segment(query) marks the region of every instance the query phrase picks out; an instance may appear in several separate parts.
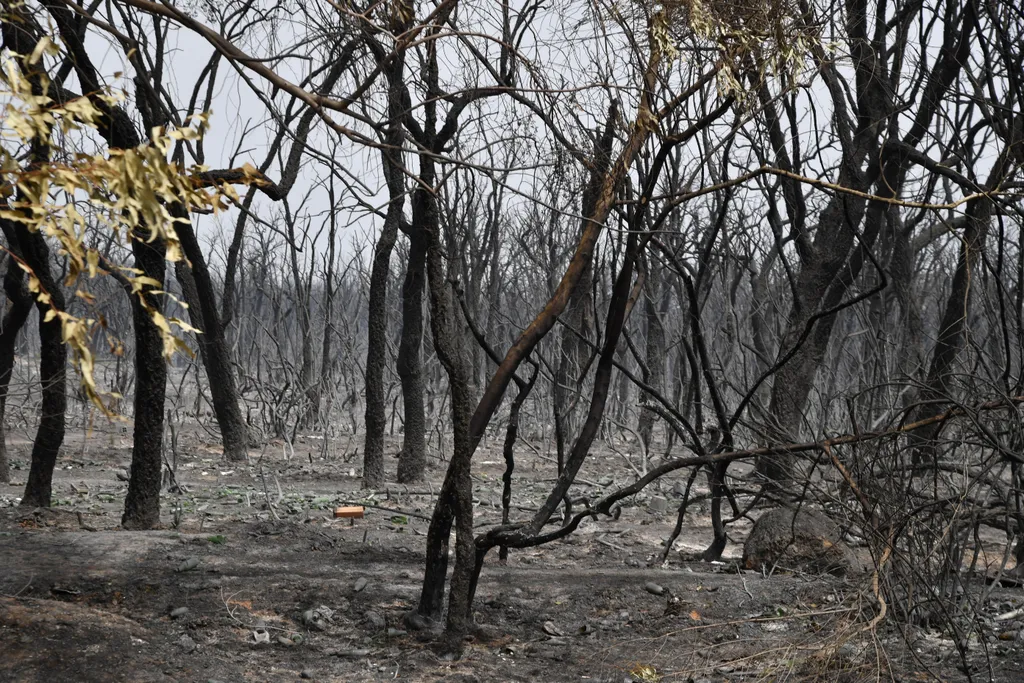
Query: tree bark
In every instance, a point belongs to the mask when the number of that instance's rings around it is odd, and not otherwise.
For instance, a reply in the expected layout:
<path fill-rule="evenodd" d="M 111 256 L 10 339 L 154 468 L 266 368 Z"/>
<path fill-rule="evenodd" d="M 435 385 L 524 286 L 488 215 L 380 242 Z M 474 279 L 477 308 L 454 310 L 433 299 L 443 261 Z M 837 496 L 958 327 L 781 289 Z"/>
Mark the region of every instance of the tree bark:
<path fill-rule="evenodd" d="M 163 356 L 163 344 L 159 329 L 154 324 L 150 312 L 135 295 L 130 294 L 135 334 L 135 365 L 136 379 L 134 401 L 134 430 L 130 478 L 121 525 L 127 529 L 153 529 L 160 525 L 160 492 L 162 480 L 162 463 L 163 413 L 166 393 L 167 363 Z M 133 239 L 132 248 L 137 268 L 163 285 L 166 275 L 165 248 L 160 240 L 149 243 L 142 241 L 143 235 L 139 234 Z M 162 297 L 144 294 L 149 307 L 162 313 L 164 307 Z"/>
<path fill-rule="evenodd" d="M 666 312 L 669 299 L 667 289 L 663 294 L 661 282 L 661 271 L 653 259 L 649 259 L 647 277 L 644 296 L 644 310 L 647 329 L 645 355 L 645 373 L 643 377 L 645 383 L 662 394 L 663 392 L 665 369 L 665 333 L 662 317 Z M 655 413 L 650 410 L 641 410 L 638 425 L 638 430 L 646 454 L 650 454 L 653 435 Z M 654 399 L 645 392 L 642 396 L 642 401 L 653 403 Z"/>
<path fill-rule="evenodd" d="M 953 378 L 955 365 L 966 342 L 971 304 L 973 282 L 977 279 L 977 266 L 982 254 L 995 208 L 993 200 L 981 195 L 968 203 L 956 267 L 940 324 L 938 337 L 933 352 L 927 380 L 921 397 L 923 401 L 916 412 L 915 421 L 933 417 L 947 408 L 942 403 L 949 400 L 954 393 Z M 1015 148 L 1024 136 L 1020 131 L 1012 131 L 1015 138 L 1010 140 L 991 170 L 986 186 L 990 190 L 1001 186 L 1014 154 L 1024 159 L 1024 153 Z M 935 423 L 912 432 L 911 441 L 915 446 L 913 457 L 914 463 L 934 455 L 934 441 L 942 426 Z"/>
<path fill-rule="evenodd" d="M 6 401 L 15 360 L 15 350 L 19 332 L 23 327 L 32 309 L 32 298 L 24 282 L 24 272 L 11 256 L 9 256 L 3 284 L 5 293 L 9 303 L 3 319 L 2 328 L 0 332 L 0 483 L 10 483 L 10 469 L 6 445 L 5 418 Z M 12 239 L 16 239 L 13 224 L 9 221 L 0 219 L 9 247 L 14 251 L 18 251 Z"/>
<path fill-rule="evenodd" d="M 204 349 L 203 353 L 215 415 L 219 426 L 225 455 L 230 461 L 238 462 L 247 460 L 248 434 L 240 407 L 235 375 L 217 307 L 214 285 L 205 259 L 191 223 L 176 223 L 176 231 L 189 264 L 199 305 L 195 307 L 190 304 L 190 319 L 194 327 L 204 332 L 199 337 L 199 343 Z M 183 217 L 180 207 L 172 207 L 175 217 Z M 184 291 L 187 283 L 180 279 L 180 271 L 176 269 Z"/>
<path fill-rule="evenodd" d="M 836 319 L 836 313 L 820 314 L 838 308 L 855 280 L 888 216 L 888 203 L 842 194 L 836 195 L 822 212 L 812 243 L 804 233 L 797 236 L 797 249 L 803 262 L 793 294 L 794 303 L 780 353 L 794 353 L 775 375 L 769 411 L 776 418 L 775 437 L 782 441 L 795 439 L 800 433 L 807 401 L 826 351 Z M 868 39 L 868 16 L 864 5 L 850 5 L 846 22 L 852 46 L 857 85 L 858 124 L 850 144 L 844 148 L 838 185 L 864 191 L 876 184 L 877 194 L 884 198 L 899 197 L 909 166 L 909 158 L 901 148 L 915 148 L 924 137 L 945 94 L 958 75 L 969 54 L 973 4 L 960 15 L 958 31 L 949 26 L 935 67 L 929 75 L 910 129 L 893 149 L 878 144 L 893 106 L 882 83 L 886 82 L 886 61 L 890 56 L 881 42 Z M 798 478 L 792 458 L 772 455 L 758 460 L 758 472 L 769 481 L 780 483 Z M 768 118 L 768 132 L 780 168 L 792 169 L 773 104 L 765 107 Z M 802 201 L 789 180 L 785 182 L 787 209 L 791 215 L 802 215 Z M 859 249 L 855 249 L 857 228 L 867 212 Z M 863 169 L 866 160 L 877 153 L 881 161 Z M 952 22 L 957 10 L 951 5 L 944 20 Z M 836 103 L 846 97 L 831 86 Z M 827 81 L 835 78 L 826 70 Z"/>
<path fill-rule="evenodd" d="M 397 478 L 400 483 L 418 482 L 424 477 L 426 465 L 426 422 L 424 410 L 424 393 L 421 351 L 423 332 L 423 298 L 427 249 L 427 239 L 422 228 L 418 223 L 422 218 L 423 209 L 418 207 L 419 200 L 413 207 L 413 223 L 406 232 L 409 236 L 410 246 L 407 269 L 403 286 L 403 326 L 397 361 L 397 372 L 401 380 L 404 406 L 404 436 L 403 447 L 399 457 Z"/>
<path fill-rule="evenodd" d="M 52 308 L 63 311 L 66 305 L 63 290 L 52 275 L 49 249 L 42 235 L 19 224 L 17 228 L 19 244 L 23 251 L 23 258 L 38 278 L 43 289 L 50 294 L 51 301 L 49 305 L 36 301 L 41 346 L 40 379 L 42 394 L 40 419 L 33 445 L 30 470 L 21 505 L 28 507 L 47 507 L 51 506 L 53 470 L 64 438 L 67 402 L 66 389 L 66 370 L 67 352 L 62 337 L 61 324 L 57 317 L 45 322 L 46 313 Z"/>
<path fill-rule="evenodd" d="M 382 160 L 390 201 L 382 229 L 376 245 L 371 272 L 368 306 L 368 343 L 365 377 L 365 426 L 363 484 L 364 488 L 380 488 L 384 482 L 383 440 L 386 422 L 385 390 L 383 377 L 387 345 L 387 294 L 390 275 L 390 258 L 403 217 L 405 192 L 402 121 L 406 111 L 403 99 L 404 87 L 404 52 L 394 57 L 386 70 L 388 81 L 388 115 L 382 151 Z"/>

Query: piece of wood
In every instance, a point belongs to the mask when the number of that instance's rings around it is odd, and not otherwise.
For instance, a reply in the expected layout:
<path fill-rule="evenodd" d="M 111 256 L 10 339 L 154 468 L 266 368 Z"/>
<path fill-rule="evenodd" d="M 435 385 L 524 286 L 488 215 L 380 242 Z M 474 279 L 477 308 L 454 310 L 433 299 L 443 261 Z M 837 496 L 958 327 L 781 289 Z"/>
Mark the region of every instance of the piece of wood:
<path fill-rule="evenodd" d="M 360 519 L 364 517 L 364 508 L 361 506 L 343 506 L 335 509 L 334 514 L 334 518 L 339 518 Z"/>

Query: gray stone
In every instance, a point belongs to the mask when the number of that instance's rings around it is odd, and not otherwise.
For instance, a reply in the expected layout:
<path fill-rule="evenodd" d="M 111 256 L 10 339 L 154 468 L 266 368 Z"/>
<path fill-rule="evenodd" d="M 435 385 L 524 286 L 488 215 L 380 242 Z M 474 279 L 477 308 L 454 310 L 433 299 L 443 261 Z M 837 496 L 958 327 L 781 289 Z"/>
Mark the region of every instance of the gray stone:
<path fill-rule="evenodd" d="M 542 629 L 547 635 L 559 637 L 564 635 L 562 631 L 551 621 L 545 621 L 542 626 Z"/>
<path fill-rule="evenodd" d="M 178 573 L 182 572 L 194 570 L 198 567 L 200 562 L 198 557 L 189 557 L 180 564 L 176 570 Z"/>
<path fill-rule="evenodd" d="M 668 511 L 668 502 L 666 498 L 659 496 L 655 496 L 648 502 L 648 507 L 652 513 L 663 513 Z"/>
<path fill-rule="evenodd" d="M 277 637 L 277 642 L 281 645 L 287 647 L 291 647 L 296 644 L 293 640 L 283 635 Z"/>
<path fill-rule="evenodd" d="M 197 647 L 197 645 L 193 639 L 187 635 L 182 635 L 177 641 L 179 646 L 184 650 L 186 654 L 193 652 Z"/>
<path fill-rule="evenodd" d="M 302 670 L 300 673 L 300 678 L 303 679 L 307 680 L 311 680 L 313 679 L 313 675 L 310 671 L 306 670 Z"/>
<path fill-rule="evenodd" d="M 383 629 L 386 625 L 386 620 L 381 614 L 373 610 L 369 610 L 364 615 L 365 619 L 376 629 Z"/>
<path fill-rule="evenodd" d="M 189 611 L 188 607 L 183 606 L 175 609 L 170 612 L 169 615 L 171 619 L 177 619 L 186 615 Z"/>
<path fill-rule="evenodd" d="M 743 565 L 748 569 L 760 570 L 777 566 L 813 573 L 828 573 L 843 575 L 862 569 L 860 564 L 851 550 L 840 540 L 840 527 L 823 513 L 806 507 L 801 507 L 798 511 L 784 507 L 767 511 L 756 521 L 744 546 Z"/>
<path fill-rule="evenodd" d="M 656 583 L 652 582 L 648 582 L 644 584 L 644 588 L 647 592 L 657 596 L 664 594 L 665 590 L 663 587 Z"/>
<path fill-rule="evenodd" d="M 364 577 L 359 577 L 356 581 L 354 585 L 354 592 L 360 592 L 367 586 L 368 580 Z"/>

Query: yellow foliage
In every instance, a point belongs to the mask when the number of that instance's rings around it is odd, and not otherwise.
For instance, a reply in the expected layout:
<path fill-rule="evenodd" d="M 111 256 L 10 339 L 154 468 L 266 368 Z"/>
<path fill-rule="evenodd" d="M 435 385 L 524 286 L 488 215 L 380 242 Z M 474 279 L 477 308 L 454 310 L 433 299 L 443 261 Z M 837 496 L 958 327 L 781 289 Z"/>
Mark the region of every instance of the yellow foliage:
<path fill-rule="evenodd" d="M 184 259 L 174 223 L 187 220 L 173 217 L 168 208 L 176 203 L 186 211 L 223 209 L 225 197 L 238 198 L 231 186 L 198 189 L 191 176 L 205 169 L 194 167 L 186 169 L 168 160 L 176 140 L 197 140 L 207 128 L 208 114 L 192 117 L 188 126 L 176 129 L 153 129 L 150 142 L 133 149 L 112 149 L 106 156 L 79 154 L 68 160 L 24 167 L 8 149 L 26 146 L 36 138 L 48 141 L 55 128 L 65 133 L 96 128 L 103 115 L 95 101 L 115 106 L 124 98 L 112 90 L 58 103 L 46 96 L 34 94 L 27 72 L 42 80 L 42 92 L 47 92 L 47 80 L 33 68 L 44 56 L 56 54 L 57 46 L 48 38 L 43 38 L 29 56 L 9 55 L 0 63 L 0 101 L 4 102 L 0 135 L 13 145 L 0 146 L 0 187 L 7 204 L 0 203 L 0 216 L 37 231 L 59 244 L 59 253 L 67 259 L 66 286 L 75 286 L 75 296 L 90 304 L 94 299 L 79 283 L 80 278 L 90 279 L 105 275 L 100 254 L 84 242 L 90 222 L 75 205 L 87 202 L 92 223 L 112 232 L 123 245 L 133 240 L 160 241 L 166 246 L 167 261 Z M 68 345 L 85 394 L 107 415 L 111 413 L 95 383 L 91 338 L 104 321 L 76 316 L 56 308 L 35 273 L 21 259 L 15 259 L 28 275 L 28 287 L 39 302 L 50 307 L 44 319 L 60 321 L 63 341 Z M 149 302 L 147 296 L 171 296 L 161 289 L 161 283 L 135 269 L 117 266 L 131 284 L 131 292 L 149 313 L 163 339 L 163 354 L 169 360 L 176 351 L 191 353 L 177 333 L 198 331 L 176 318 L 168 318 Z"/>

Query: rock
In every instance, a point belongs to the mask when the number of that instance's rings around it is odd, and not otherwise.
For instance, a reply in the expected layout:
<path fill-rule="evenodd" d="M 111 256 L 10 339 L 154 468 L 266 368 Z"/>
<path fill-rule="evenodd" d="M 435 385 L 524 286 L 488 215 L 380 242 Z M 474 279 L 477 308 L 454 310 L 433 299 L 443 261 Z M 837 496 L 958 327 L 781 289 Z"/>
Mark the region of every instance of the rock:
<path fill-rule="evenodd" d="M 354 592 L 360 592 L 367 586 L 368 580 L 364 577 L 359 577 L 356 581 L 354 585 Z"/>
<path fill-rule="evenodd" d="M 383 629 L 386 625 L 386 620 L 381 614 L 373 610 L 369 610 L 363 615 L 369 624 L 376 629 Z"/>
<path fill-rule="evenodd" d="M 130 476 L 128 472 L 124 470 L 117 470 L 115 473 L 116 478 L 120 481 L 125 482 L 130 482 Z"/>
<path fill-rule="evenodd" d="M 393 628 L 388 628 L 387 633 L 388 637 L 399 637 L 407 635 L 407 631 L 399 629 Z"/>
<path fill-rule="evenodd" d="M 311 680 L 313 679 L 313 675 L 310 671 L 306 670 L 302 670 L 300 673 L 300 678 L 306 680 Z"/>
<path fill-rule="evenodd" d="M 480 683 L 480 679 L 474 675 L 466 673 L 455 673 L 457 674 L 452 674 L 442 679 L 442 683 Z"/>
<path fill-rule="evenodd" d="M 756 521 L 744 546 L 743 565 L 748 569 L 772 568 L 777 564 L 785 568 L 814 573 L 829 573 L 841 575 L 860 570 L 860 564 L 853 553 L 840 539 L 840 527 L 821 512 L 803 506 L 798 512 L 788 508 L 776 508 L 765 513 Z"/>
<path fill-rule="evenodd" d="M 437 626 L 434 621 L 420 614 L 415 609 L 406 613 L 403 619 L 404 625 L 409 629 L 415 631 L 433 631 Z"/>
<path fill-rule="evenodd" d="M 611 486 L 614 482 L 614 477 L 610 475 L 603 476 L 598 482 L 599 486 L 604 487 Z"/>
<path fill-rule="evenodd" d="M 182 635 L 177 642 L 179 646 L 184 650 L 186 654 L 193 652 L 197 647 L 197 645 L 193 639 L 187 635 Z"/>
<path fill-rule="evenodd" d="M 665 593 L 665 589 L 657 583 L 652 582 L 648 582 L 644 584 L 644 589 L 649 593 L 653 595 L 659 596 Z"/>
<path fill-rule="evenodd" d="M 543 631 L 547 634 L 551 636 L 559 637 L 564 635 L 557 627 L 552 621 L 545 621 L 542 626 Z"/>
<path fill-rule="evenodd" d="M 659 496 L 655 496 L 648 502 L 648 507 L 652 513 L 663 513 L 668 511 L 668 502 L 666 498 Z"/>
<path fill-rule="evenodd" d="M 277 637 L 277 642 L 281 645 L 287 647 L 291 647 L 296 644 L 293 640 L 283 635 Z"/>
<path fill-rule="evenodd" d="M 181 617 L 186 615 L 189 611 L 188 607 L 183 606 L 175 609 L 170 612 L 169 615 L 171 619 L 177 619 Z"/>
<path fill-rule="evenodd" d="M 180 573 L 193 570 L 198 567 L 200 562 L 198 557 L 190 557 L 185 560 L 177 567 L 176 571 Z"/>
<path fill-rule="evenodd" d="M 306 610 L 302 616 L 302 622 L 307 626 L 322 631 L 326 630 L 331 621 L 335 611 L 326 606 L 322 605 L 314 609 Z"/>

